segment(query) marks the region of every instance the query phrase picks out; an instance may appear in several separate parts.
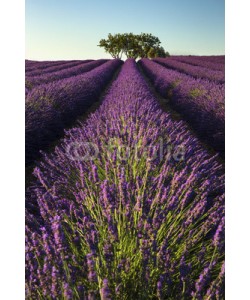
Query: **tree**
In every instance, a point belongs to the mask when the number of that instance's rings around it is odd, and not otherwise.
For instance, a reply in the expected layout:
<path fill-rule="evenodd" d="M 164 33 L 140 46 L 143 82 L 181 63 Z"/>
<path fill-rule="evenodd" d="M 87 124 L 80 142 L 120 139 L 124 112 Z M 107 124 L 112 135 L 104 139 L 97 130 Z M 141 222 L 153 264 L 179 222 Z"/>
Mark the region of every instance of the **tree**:
<path fill-rule="evenodd" d="M 170 56 L 169 53 L 165 51 L 163 47 L 158 47 L 152 48 L 152 46 L 148 52 L 148 58 L 163 57 L 163 58 L 166 57 Z"/>
<path fill-rule="evenodd" d="M 121 58 L 123 51 L 123 49 L 121 43 L 121 35 L 119 34 L 113 35 L 109 33 L 108 38 L 107 40 L 103 39 L 101 39 L 98 46 L 104 48 L 106 52 L 110 53 L 110 55 L 114 58 Z"/>
<path fill-rule="evenodd" d="M 107 39 L 101 39 L 98 46 L 103 47 L 105 51 L 109 53 L 113 58 L 121 58 L 124 53 L 127 58 L 134 58 L 134 59 L 147 57 L 151 58 L 156 57 L 164 57 L 169 56 L 169 52 L 165 52 L 164 48 L 160 45 L 161 43 L 158 37 L 153 36 L 152 34 L 142 33 L 140 35 L 136 35 L 132 33 L 116 34 L 112 35 L 110 32 Z"/>

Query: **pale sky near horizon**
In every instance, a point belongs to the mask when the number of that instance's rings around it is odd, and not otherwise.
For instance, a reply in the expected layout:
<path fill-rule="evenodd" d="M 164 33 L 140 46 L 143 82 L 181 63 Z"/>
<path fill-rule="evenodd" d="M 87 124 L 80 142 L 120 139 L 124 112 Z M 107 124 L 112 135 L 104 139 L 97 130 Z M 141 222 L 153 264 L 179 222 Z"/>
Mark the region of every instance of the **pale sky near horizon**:
<path fill-rule="evenodd" d="M 26 59 L 42 60 L 65 59 L 87 59 L 110 58 L 109 54 L 105 53 L 102 48 L 97 47 L 99 40 L 107 37 L 108 33 L 123 33 L 128 32 L 139 33 L 143 32 L 151 33 L 159 38 L 163 46 L 170 54 L 197 55 L 225 55 L 225 5 L 224 0 L 156 0 L 152 1 L 146 0 L 128 0 L 123 3 L 112 0 L 101 1 L 97 0 L 26 0 L 26 24 L 25 28 L 26 38 Z"/>

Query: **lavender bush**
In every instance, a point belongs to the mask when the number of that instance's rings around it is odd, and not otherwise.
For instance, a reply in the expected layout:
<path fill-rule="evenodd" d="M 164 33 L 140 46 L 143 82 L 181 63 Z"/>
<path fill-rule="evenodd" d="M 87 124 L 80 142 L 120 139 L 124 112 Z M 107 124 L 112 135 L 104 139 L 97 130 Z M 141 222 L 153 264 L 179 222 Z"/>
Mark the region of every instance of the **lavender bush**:
<path fill-rule="evenodd" d="M 201 79 L 196 79 L 176 71 L 164 67 L 147 59 L 143 59 L 139 61 L 139 63 L 145 73 L 150 79 L 156 89 L 161 95 L 169 100 L 174 109 L 182 114 L 183 118 L 189 122 L 201 138 L 204 141 L 214 149 L 220 153 L 222 157 L 224 156 L 225 138 L 225 105 L 224 101 L 225 97 L 225 86 L 221 85 Z"/>
<path fill-rule="evenodd" d="M 139 71 L 134 60 L 127 60 L 123 66 L 118 78 L 114 81 L 101 106 L 83 123 L 68 132 L 63 144 L 57 147 L 54 154 L 45 157 L 43 162 L 34 171 L 38 180 L 34 188 L 41 218 L 27 212 L 26 231 L 26 299 L 33 299 L 181 299 L 223 299 L 224 273 L 224 236 L 224 179 L 222 166 L 202 148 L 198 141 L 188 130 L 182 121 L 173 121 L 169 114 L 162 111 Z M 86 142 L 97 146 L 98 152 L 90 160 L 84 159 L 87 149 Z M 77 152 L 72 150 L 77 145 Z"/>
<path fill-rule="evenodd" d="M 84 113 L 94 102 L 98 100 L 98 97 L 110 80 L 117 69 L 123 62 L 119 60 L 112 60 L 105 63 L 102 62 L 102 65 L 87 73 L 36 87 L 27 95 L 26 104 L 26 163 L 29 164 L 37 158 L 40 150 L 46 147 L 63 133 L 64 128 L 68 126 L 79 115 Z"/>

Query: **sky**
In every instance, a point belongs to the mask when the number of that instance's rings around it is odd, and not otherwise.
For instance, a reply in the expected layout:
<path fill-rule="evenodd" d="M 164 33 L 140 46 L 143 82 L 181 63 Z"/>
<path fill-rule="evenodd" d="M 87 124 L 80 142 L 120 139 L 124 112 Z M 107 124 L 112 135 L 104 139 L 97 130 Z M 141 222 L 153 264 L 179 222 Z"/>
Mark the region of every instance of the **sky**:
<path fill-rule="evenodd" d="M 110 58 L 109 54 L 105 53 L 104 49 L 97 46 L 100 40 L 107 37 L 109 33 L 124 33 L 131 32 L 138 34 L 142 32 L 151 33 L 159 38 L 164 49 L 172 55 L 225 55 L 225 0 L 129 0 L 125 1 L 111 0 L 26 0 L 25 15 L 25 35 L 26 59 L 41 60 L 72 59 L 87 59 Z"/>

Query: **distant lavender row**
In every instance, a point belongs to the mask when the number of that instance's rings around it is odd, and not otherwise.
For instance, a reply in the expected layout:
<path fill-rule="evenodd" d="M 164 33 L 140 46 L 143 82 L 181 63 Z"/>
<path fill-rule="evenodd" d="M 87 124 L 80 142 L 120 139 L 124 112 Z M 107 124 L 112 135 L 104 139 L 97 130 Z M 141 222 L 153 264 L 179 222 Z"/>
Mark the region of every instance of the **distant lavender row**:
<path fill-rule="evenodd" d="M 30 60 L 25 59 L 25 68 L 33 66 L 38 65 L 39 62 L 38 61 Z"/>
<path fill-rule="evenodd" d="M 46 69 L 48 67 L 54 66 L 69 62 L 70 61 L 61 60 L 59 61 L 41 61 L 33 62 L 35 63 L 31 65 L 33 66 L 29 66 L 25 67 L 25 72 L 30 72 L 30 71 Z"/>
<path fill-rule="evenodd" d="M 37 183 L 34 187 L 42 219 L 27 213 L 26 258 L 26 299 L 99 299 L 105 300 L 118 299 L 224 299 L 224 178 L 221 165 L 202 148 L 197 140 L 187 129 L 182 121 L 173 121 L 168 113 L 164 113 L 139 72 L 134 60 L 127 60 L 124 65 L 117 79 L 112 85 L 100 108 L 88 118 L 86 122 L 68 132 L 63 144 L 36 169 Z M 76 155 L 73 145 L 81 145 L 87 142 L 97 145 L 99 152 L 92 161 L 82 159 L 87 153 L 86 148 L 77 146 L 79 159 L 73 160 L 71 155 Z M 162 152 L 160 147 L 164 147 L 163 158 L 154 154 Z"/>
<path fill-rule="evenodd" d="M 201 78 L 216 82 L 216 83 L 220 83 L 220 84 L 225 82 L 225 75 L 223 71 L 213 70 L 204 67 L 191 65 L 174 59 L 172 57 L 168 58 L 161 58 L 153 59 L 153 61 L 157 62 L 163 66 L 176 70 L 185 74 L 193 76 L 195 78 Z"/>
<path fill-rule="evenodd" d="M 95 68 L 107 62 L 107 60 L 103 59 L 99 59 L 101 60 L 97 60 L 86 63 L 82 63 L 82 64 L 76 66 L 51 73 L 45 74 L 40 76 L 28 77 L 25 78 L 25 84 L 26 90 L 30 91 L 31 90 L 36 86 L 43 84 L 50 83 L 54 81 L 55 81 L 67 78 L 79 75 L 86 72 L 90 71 Z"/>
<path fill-rule="evenodd" d="M 216 63 L 225 64 L 225 55 L 220 55 L 218 56 L 191 56 L 198 59 L 201 61 L 204 61 Z"/>
<path fill-rule="evenodd" d="M 31 77 L 41 75 L 58 71 L 68 68 L 76 66 L 81 64 L 86 63 L 93 61 L 94 60 L 84 60 L 82 61 L 74 61 L 64 62 L 61 64 L 54 66 L 48 67 L 44 69 L 37 69 L 33 71 L 27 72 L 25 73 L 26 77 Z"/>
<path fill-rule="evenodd" d="M 119 60 L 112 60 L 107 62 L 87 73 L 52 83 L 35 87 L 28 95 L 26 101 L 26 163 L 28 164 L 36 159 L 39 150 L 49 145 L 49 143 L 63 133 L 63 129 L 73 120 L 79 115 L 85 112 L 88 107 L 98 100 L 98 97 L 102 91 L 111 79 L 115 71 L 123 63 Z"/>
<path fill-rule="evenodd" d="M 199 57 L 193 56 L 172 56 L 173 59 L 179 61 L 189 64 L 197 66 L 204 67 L 208 69 L 220 71 L 225 72 L 225 64 L 223 63 L 219 63 L 203 60 L 199 59 Z"/>
<path fill-rule="evenodd" d="M 40 61 L 42 62 L 36 61 L 38 62 L 35 62 L 30 65 L 26 65 L 25 68 L 25 75 L 29 74 L 30 73 L 32 74 L 34 72 L 42 72 L 48 68 L 59 66 L 64 64 L 78 62 L 76 61 Z"/>
<path fill-rule="evenodd" d="M 220 63 L 225 64 L 225 55 L 220 55 L 222 56 L 198 56 L 196 57 L 203 61 L 210 61 L 216 63 Z"/>
<path fill-rule="evenodd" d="M 194 79 L 191 77 L 173 70 L 168 69 L 158 64 L 147 59 L 142 59 L 139 63 L 146 74 L 149 77 L 157 91 L 164 97 L 170 100 L 171 105 L 189 122 L 199 135 L 199 136 L 224 157 L 225 137 L 225 105 L 224 101 L 225 97 L 225 89 L 224 85 L 220 85 L 201 79 Z"/>

